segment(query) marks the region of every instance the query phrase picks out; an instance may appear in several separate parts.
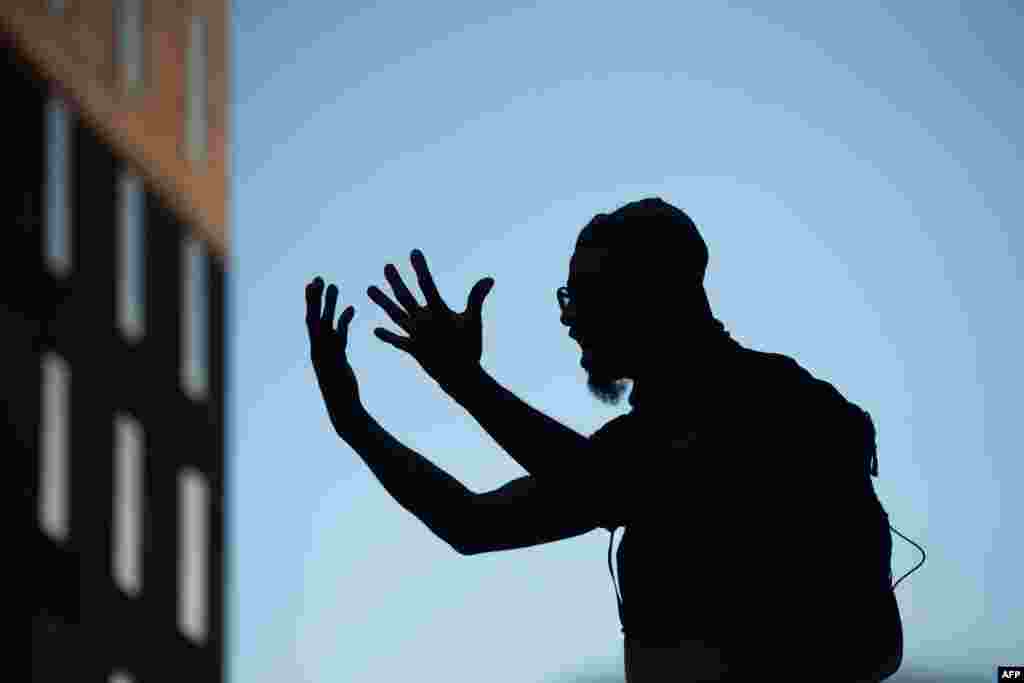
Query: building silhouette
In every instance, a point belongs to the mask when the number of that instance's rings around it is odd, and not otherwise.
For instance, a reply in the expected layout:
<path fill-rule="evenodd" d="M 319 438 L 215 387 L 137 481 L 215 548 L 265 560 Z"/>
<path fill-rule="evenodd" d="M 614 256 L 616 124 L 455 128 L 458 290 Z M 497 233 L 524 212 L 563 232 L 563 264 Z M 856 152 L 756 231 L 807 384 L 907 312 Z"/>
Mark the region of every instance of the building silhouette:
<path fill-rule="evenodd" d="M 28 597 L 31 622 L 31 681 L 129 682 L 226 680 L 224 659 L 225 365 L 223 356 L 227 251 L 227 3 L 211 0 L 164 3 L 141 0 L 6 0 L 0 7 L 0 31 L 7 172 L 2 195 L 5 219 L 0 317 L 4 411 L 3 453 L 28 467 L 24 487 L 25 512 L 30 512 L 28 556 L 14 554 L 17 584 Z"/>

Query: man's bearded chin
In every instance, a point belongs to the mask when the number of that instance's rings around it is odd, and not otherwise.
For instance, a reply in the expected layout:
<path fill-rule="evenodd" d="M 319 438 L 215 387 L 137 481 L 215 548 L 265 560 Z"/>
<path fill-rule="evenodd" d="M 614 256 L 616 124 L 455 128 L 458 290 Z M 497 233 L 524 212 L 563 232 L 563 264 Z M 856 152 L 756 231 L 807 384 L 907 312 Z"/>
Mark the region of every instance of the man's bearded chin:
<path fill-rule="evenodd" d="M 588 371 L 587 386 L 590 393 L 603 403 L 610 405 L 617 405 L 629 387 L 629 380 L 618 379 L 602 374 L 599 369 L 592 369 Z"/>

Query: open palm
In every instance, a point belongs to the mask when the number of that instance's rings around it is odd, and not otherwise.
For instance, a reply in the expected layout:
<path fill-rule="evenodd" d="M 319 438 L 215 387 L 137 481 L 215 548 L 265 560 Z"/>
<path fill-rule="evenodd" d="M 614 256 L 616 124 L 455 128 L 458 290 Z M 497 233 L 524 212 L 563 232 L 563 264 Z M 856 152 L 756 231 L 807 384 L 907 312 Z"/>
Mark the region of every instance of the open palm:
<path fill-rule="evenodd" d="M 420 305 L 401 279 L 394 265 L 387 264 L 384 274 L 391 286 L 398 304 L 373 285 L 366 292 L 408 336 L 402 337 L 382 328 L 377 328 L 373 331 L 379 339 L 410 354 L 430 376 L 443 386 L 479 364 L 482 356 L 482 333 L 481 310 L 484 299 L 493 287 L 494 278 L 483 278 L 474 285 L 469 293 L 465 312 L 456 312 L 450 309 L 441 297 L 422 253 L 415 249 L 411 252 L 411 260 L 427 305 Z"/>

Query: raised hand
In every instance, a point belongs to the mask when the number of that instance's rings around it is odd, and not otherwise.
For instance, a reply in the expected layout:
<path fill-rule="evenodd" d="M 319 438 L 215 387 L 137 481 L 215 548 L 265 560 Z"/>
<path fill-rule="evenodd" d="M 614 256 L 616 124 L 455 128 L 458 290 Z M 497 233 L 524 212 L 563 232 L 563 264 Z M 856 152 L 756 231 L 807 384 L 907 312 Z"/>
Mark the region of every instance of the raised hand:
<path fill-rule="evenodd" d="M 402 337 L 382 328 L 376 328 L 373 334 L 383 341 L 410 354 L 432 378 L 444 387 L 479 365 L 482 354 L 482 333 L 481 310 L 484 299 L 494 285 L 494 278 L 483 278 L 472 287 L 468 296 L 466 310 L 460 313 L 452 311 L 441 298 L 422 253 L 414 248 L 411 253 L 411 261 L 427 305 L 420 306 L 400 277 L 394 265 L 388 264 L 385 268 L 385 275 L 400 306 L 376 287 L 371 285 L 366 292 L 408 336 Z"/>
<path fill-rule="evenodd" d="M 348 306 L 338 318 L 337 328 L 334 327 L 334 318 L 339 289 L 333 284 L 327 287 L 325 302 L 321 314 L 321 296 L 324 284 L 320 277 L 316 277 L 306 288 L 306 321 L 310 342 L 311 357 L 322 394 L 332 423 L 336 430 L 344 429 L 347 418 L 358 414 L 362 407 L 355 375 L 348 361 L 346 350 L 349 325 L 354 315 L 354 307 Z"/>

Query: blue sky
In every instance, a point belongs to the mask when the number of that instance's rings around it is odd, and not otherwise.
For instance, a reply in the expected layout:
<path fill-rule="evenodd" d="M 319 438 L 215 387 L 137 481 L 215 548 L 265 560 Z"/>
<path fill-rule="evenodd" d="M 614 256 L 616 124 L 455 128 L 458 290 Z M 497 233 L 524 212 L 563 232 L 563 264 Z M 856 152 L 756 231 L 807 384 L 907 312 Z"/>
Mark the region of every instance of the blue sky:
<path fill-rule="evenodd" d="M 558 544 L 461 558 L 390 498 L 357 455 L 332 432 L 309 361 L 302 288 L 316 274 L 340 287 L 339 309 L 356 306 L 348 350 L 368 411 L 395 436 L 477 491 L 489 491 L 524 472 L 403 353 L 374 338 L 373 327 L 396 328 L 364 292 L 371 283 L 389 292 L 382 270 L 389 261 L 414 286 L 409 251 L 422 248 L 445 300 L 460 311 L 479 277 L 496 279 L 484 306 L 484 367 L 519 398 L 587 434 L 629 407 L 608 408 L 588 395 L 576 345 L 559 323 L 554 289 L 564 283 L 575 236 L 592 216 L 645 196 L 660 196 L 693 216 L 712 254 L 706 284 L 713 311 L 744 346 L 789 355 L 871 413 L 878 430 L 880 478 L 874 483 L 894 527 L 926 548 L 927 562 L 896 588 L 907 636 L 903 680 L 991 681 L 996 664 L 1019 663 L 1024 649 L 1024 596 L 1010 577 L 1022 567 L 1019 491 L 1024 474 L 1018 436 L 1022 335 L 1021 83 L 1021 12 L 1008 3 L 879 5 L 695 3 L 289 3 L 233 2 L 229 362 L 229 663 L 233 681 L 621 681 L 622 645 L 603 529 Z M 900 577 L 920 560 L 918 550 L 894 534 L 893 575 Z M 807 572 L 820 570 L 831 558 L 808 539 Z"/>

